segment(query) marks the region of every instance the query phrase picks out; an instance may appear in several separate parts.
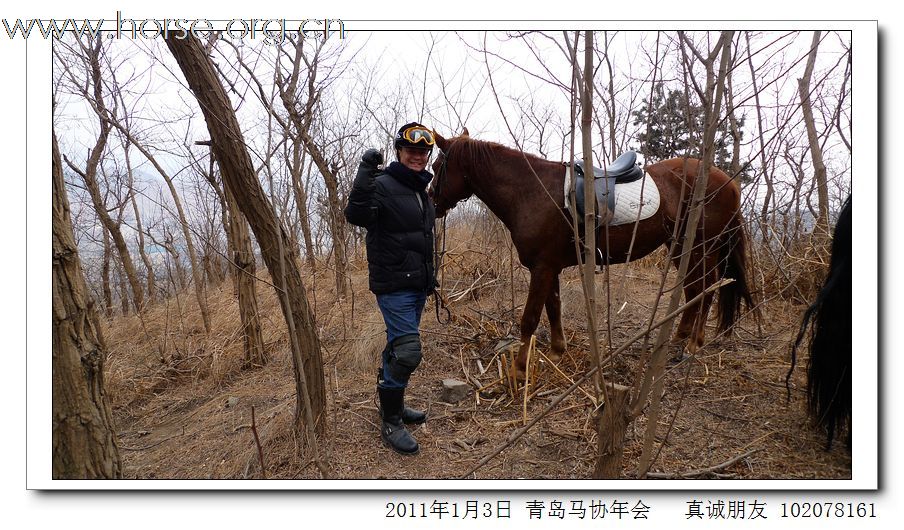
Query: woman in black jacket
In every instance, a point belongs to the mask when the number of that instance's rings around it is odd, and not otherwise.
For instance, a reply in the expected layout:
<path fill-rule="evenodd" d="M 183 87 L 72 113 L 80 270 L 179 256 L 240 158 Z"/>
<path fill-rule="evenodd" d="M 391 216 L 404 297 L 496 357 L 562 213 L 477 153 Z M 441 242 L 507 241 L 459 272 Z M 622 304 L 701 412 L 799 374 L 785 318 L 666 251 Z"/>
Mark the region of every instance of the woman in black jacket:
<path fill-rule="evenodd" d="M 434 134 L 423 125 L 413 122 L 400 127 L 394 143 L 397 159 L 381 170 L 383 155 L 375 149 L 368 149 L 362 157 L 345 212 L 347 222 L 367 228 L 366 243 L 370 290 L 375 294 L 386 325 L 387 343 L 382 355 L 383 365 L 379 373 L 377 387 L 380 400 L 382 422 L 381 435 L 383 442 L 400 454 L 411 455 L 418 453 L 418 444 L 404 426 L 426 422 L 426 413 L 405 407 L 404 395 L 410 376 L 422 360 L 419 324 L 427 296 L 436 286 L 433 262 L 435 209 L 425 189 L 434 175 L 425 170 L 435 142 Z"/>

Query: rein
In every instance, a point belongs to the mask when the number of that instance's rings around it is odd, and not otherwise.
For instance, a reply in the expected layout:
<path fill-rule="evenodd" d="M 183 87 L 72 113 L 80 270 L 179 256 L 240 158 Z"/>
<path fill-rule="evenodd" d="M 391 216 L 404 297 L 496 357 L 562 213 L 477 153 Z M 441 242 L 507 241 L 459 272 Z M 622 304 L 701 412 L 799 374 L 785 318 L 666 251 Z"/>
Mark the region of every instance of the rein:
<path fill-rule="evenodd" d="M 433 292 L 435 300 L 435 310 L 436 318 L 438 323 L 444 325 L 451 322 L 451 312 L 445 303 L 439 290 L 434 287 Z M 443 257 L 446 251 L 446 219 L 444 215 L 442 222 L 442 248 L 438 252 L 434 243 L 434 270 L 435 276 L 442 268 Z M 443 161 L 436 176 L 435 197 L 439 197 L 441 188 L 440 175 L 445 176 L 446 167 L 448 156 L 443 153 Z M 440 313 L 441 309 L 445 310 L 446 316 L 445 323 L 441 318 Z"/>

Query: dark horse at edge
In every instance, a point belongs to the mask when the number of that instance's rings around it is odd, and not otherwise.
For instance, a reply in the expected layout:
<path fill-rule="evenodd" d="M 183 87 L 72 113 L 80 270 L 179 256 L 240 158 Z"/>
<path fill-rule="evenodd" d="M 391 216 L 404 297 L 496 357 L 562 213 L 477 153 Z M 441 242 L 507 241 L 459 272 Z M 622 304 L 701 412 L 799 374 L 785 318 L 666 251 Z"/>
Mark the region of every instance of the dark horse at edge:
<path fill-rule="evenodd" d="M 562 325 L 559 274 L 564 269 L 578 264 L 571 224 L 565 210 L 564 183 L 566 168 L 562 162 L 553 162 L 495 143 L 472 139 L 465 128 L 461 136 L 447 139 L 437 135 L 435 140 L 441 151 L 433 166 L 435 177 L 432 189 L 437 217 L 442 217 L 460 201 L 475 195 L 507 226 L 521 262 L 530 272 L 529 292 L 520 323 L 521 345 L 515 361 L 516 373 L 523 378 L 530 339 L 537 327 L 544 307 L 550 323 L 550 359 L 557 362 L 567 347 Z M 736 183 L 714 166 L 709 172 L 704 210 L 691 253 L 691 260 L 683 286 L 685 300 L 691 300 L 723 277 L 736 280 L 718 288 L 719 330 L 730 329 L 739 318 L 742 301 L 750 308 L 753 304 L 746 277 L 746 236 L 740 208 L 740 191 Z M 596 244 L 608 257 L 608 263 L 623 263 L 638 259 L 671 242 L 674 232 L 681 237 L 689 199 L 700 161 L 689 157 L 660 161 L 644 168 L 660 191 L 660 207 L 655 214 L 636 223 L 631 223 L 608 227 L 608 238 L 602 230 Z M 705 324 L 714 295 L 713 290 L 683 314 L 672 342 L 684 344 L 691 355 L 704 343 Z M 679 244 L 672 260 L 676 268 L 684 248 Z"/>
<path fill-rule="evenodd" d="M 791 367 L 786 377 L 786 386 L 790 389 L 790 378 L 796 365 L 797 351 L 804 339 L 807 329 L 813 327 L 808 346 L 806 398 L 808 415 L 815 425 L 825 430 L 827 437 L 826 449 L 830 449 L 835 436 L 847 428 L 847 447 L 851 446 L 852 387 L 852 225 L 851 198 L 849 197 L 843 207 L 836 223 L 832 242 L 829 269 L 825 280 L 815 300 L 804 314 L 799 332 L 792 349 Z"/>

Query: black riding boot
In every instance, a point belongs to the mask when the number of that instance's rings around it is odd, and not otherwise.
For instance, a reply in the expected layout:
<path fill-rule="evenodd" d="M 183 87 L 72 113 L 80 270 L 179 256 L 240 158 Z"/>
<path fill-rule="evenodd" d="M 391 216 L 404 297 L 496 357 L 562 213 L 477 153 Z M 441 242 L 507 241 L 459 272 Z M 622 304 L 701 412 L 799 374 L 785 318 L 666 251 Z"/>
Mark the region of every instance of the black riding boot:
<path fill-rule="evenodd" d="M 416 441 L 406 429 L 402 420 L 402 408 L 404 388 L 382 388 L 378 387 L 378 393 L 380 398 L 382 419 L 381 436 L 383 442 L 395 451 L 404 455 L 412 455 L 417 454 L 419 447 Z"/>
<path fill-rule="evenodd" d="M 425 412 L 409 408 L 404 405 L 404 388 L 402 394 L 402 407 L 401 418 L 404 424 L 422 424 L 426 422 L 427 416 Z M 378 369 L 377 381 L 378 387 L 384 383 L 383 376 L 383 368 Z"/>
<path fill-rule="evenodd" d="M 409 408 L 404 405 L 404 390 L 403 388 L 402 397 L 402 407 L 401 418 L 404 424 L 422 424 L 426 422 L 427 416 L 425 412 Z"/>

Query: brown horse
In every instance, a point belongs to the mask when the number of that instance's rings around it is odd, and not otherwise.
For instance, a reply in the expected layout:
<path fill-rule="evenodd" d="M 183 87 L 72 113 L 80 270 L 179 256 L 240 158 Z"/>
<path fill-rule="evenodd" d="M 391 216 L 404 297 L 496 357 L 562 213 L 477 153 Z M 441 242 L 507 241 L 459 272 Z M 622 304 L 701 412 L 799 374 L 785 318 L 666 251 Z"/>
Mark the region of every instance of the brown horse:
<path fill-rule="evenodd" d="M 436 140 L 441 152 L 433 166 L 435 175 L 433 191 L 437 217 L 442 217 L 461 200 L 476 195 L 508 228 L 521 263 L 530 270 L 530 288 L 520 324 L 521 346 L 516 359 L 516 369 L 520 376 L 526 367 L 527 348 L 545 306 L 551 332 L 550 359 L 558 360 L 566 349 L 566 342 L 561 321 L 559 274 L 565 268 L 578 264 L 570 218 L 565 209 L 564 184 L 566 166 L 560 162 L 553 162 L 494 143 L 472 139 L 465 128 L 461 136 L 449 139 L 437 135 Z M 749 307 L 753 306 L 745 276 L 745 235 L 741 213 L 739 188 L 725 173 L 713 167 L 708 178 L 705 205 L 683 287 L 686 301 L 692 299 L 723 277 L 736 280 L 719 288 L 719 329 L 729 329 L 738 318 L 743 300 Z M 700 160 L 679 158 L 660 162 L 643 168 L 659 189 L 661 206 L 655 214 L 637 223 L 631 223 L 608 227 L 608 236 L 601 229 L 597 244 L 608 257 L 608 263 L 622 263 L 641 258 L 683 233 L 683 220 Z M 685 343 L 690 354 L 703 344 L 706 320 L 715 292 L 710 292 L 697 305 L 684 311 L 673 341 Z M 679 243 L 672 261 L 677 267 L 683 250 Z"/>

